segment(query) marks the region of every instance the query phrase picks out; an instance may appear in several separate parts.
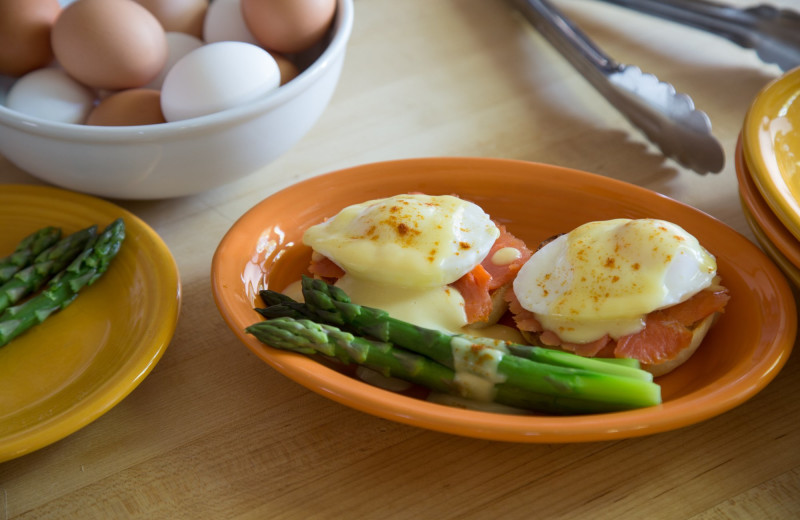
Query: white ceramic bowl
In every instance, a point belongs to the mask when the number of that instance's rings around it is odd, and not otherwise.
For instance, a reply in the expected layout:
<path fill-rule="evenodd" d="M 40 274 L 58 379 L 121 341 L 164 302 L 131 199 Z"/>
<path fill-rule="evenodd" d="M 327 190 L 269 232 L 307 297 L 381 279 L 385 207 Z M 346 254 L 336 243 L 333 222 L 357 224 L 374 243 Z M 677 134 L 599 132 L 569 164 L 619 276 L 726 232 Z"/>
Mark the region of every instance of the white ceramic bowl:
<path fill-rule="evenodd" d="M 110 198 L 133 199 L 158 199 L 195 194 L 247 176 L 278 157 L 303 137 L 318 119 L 331 99 L 340 75 L 353 22 L 353 0 L 338 0 L 336 17 L 329 42 L 316 60 L 297 77 L 256 102 L 197 118 L 154 125 L 119 127 L 102 127 L 57 123 L 25 115 L 5 108 L 2 102 L 11 83 L 7 77 L 0 81 L 0 153 L 17 166 L 40 179 L 64 188 Z"/>

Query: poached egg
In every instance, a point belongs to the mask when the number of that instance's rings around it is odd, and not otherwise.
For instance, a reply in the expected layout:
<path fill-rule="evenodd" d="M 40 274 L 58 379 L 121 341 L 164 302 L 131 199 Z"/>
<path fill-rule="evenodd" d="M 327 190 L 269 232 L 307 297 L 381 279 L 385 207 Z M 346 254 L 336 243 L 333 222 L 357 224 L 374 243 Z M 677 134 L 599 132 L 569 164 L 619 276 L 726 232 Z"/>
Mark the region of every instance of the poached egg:
<path fill-rule="evenodd" d="M 513 284 L 514 293 L 522 307 L 533 313 L 544 329 L 554 331 L 564 342 L 587 343 L 608 335 L 614 339 L 643 330 L 647 313 L 682 302 L 711 285 L 717 270 L 715 258 L 701 246 L 696 238 L 674 223 L 656 219 L 615 219 L 587 223 L 551 241 L 538 250 L 520 270 Z"/>
<path fill-rule="evenodd" d="M 336 282 L 355 303 L 383 309 L 398 318 L 425 327 L 460 333 L 467 323 L 463 296 L 449 285 L 471 271 L 486 258 L 501 231 L 477 204 L 450 195 L 436 196 L 417 194 L 403 194 L 348 206 L 331 218 L 306 230 L 302 242 L 344 269 L 345 275 Z"/>

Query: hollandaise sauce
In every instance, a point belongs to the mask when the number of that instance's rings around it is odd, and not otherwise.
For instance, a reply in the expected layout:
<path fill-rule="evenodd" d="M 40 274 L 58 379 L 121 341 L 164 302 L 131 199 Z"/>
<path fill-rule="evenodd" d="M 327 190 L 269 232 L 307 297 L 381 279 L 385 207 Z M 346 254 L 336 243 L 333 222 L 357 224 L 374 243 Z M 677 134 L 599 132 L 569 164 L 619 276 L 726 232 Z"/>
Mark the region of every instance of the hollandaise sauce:
<path fill-rule="evenodd" d="M 473 203 L 451 196 L 432 196 L 417 194 L 409 194 L 374 200 L 346 207 L 336 215 L 322 223 L 311 227 L 304 233 L 303 242 L 330 259 L 348 273 L 362 279 L 380 283 L 419 288 L 439 287 L 452 283 L 472 270 L 489 252 L 500 234 L 499 229 L 482 209 Z"/>
<path fill-rule="evenodd" d="M 502 358 L 506 353 L 505 349 L 478 347 L 472 342 L 465 338 L 456 337 L 452 340 L 451 345 L 453 353 L 454 367 L 456 375 L 455 380 L 462 390 L 462 395 L 467 398 L 483 402 L 489 402 L 494 400 L 494 385 L 505 381 L 505 377 L 501 377 L 498 371 L 498 366 Z"/>
<path fill-rule="evenodd" d="M 377 284 L 346 274 L 334 284 L 345 291 L 354 303 L 384 310 L 395 318 L 423 327 L 460 335 L 487 338 L 493 344 L 507 341 L 519 343 L 525 341 L 516 329 L 499 324 L 475 329 L 467 327 L 463 298 L 458 291 L 450 287 L 420 289 Z M 498 375 L 497 367 L 504 353 L 503 349 L 480 346 L 466 338 L 456 337 L 451 344 L 456 382 L 463 396 L 473 401 L 490 402 L 494 396 L 494 385 L 504 380 Z M 299 280 L 288 287 L 282 292 L 298 301 L 304 300 Z M 372 374 L 369 382 L 387 388 L 392 386 L 388 380 L 385 385 L 376 381 L 377 377 Z"/>
<path fill-rule="evenodd" d="M 562 340 L 577 343 L 591 342 L 607 334 L 614 339 L 640 331 L 644 325 L 644 316 L 652 311 L 682 302 L 711 284 L 716 272 L 716 259 L 698 243 L 697 239 L 675 224 L 655 219 L 615 219 L 587 223 L 545 245 L 521 268 L 513 285 L 514 292 L 523 307 L 533 313 L 545 329 L 556 332 Z"/>

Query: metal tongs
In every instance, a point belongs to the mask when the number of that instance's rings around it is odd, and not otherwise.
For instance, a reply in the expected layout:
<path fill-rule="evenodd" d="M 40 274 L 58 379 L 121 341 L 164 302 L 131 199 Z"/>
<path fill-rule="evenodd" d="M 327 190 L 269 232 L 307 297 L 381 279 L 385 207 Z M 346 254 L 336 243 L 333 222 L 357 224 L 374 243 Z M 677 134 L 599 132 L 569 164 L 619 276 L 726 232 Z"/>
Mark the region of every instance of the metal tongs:
<path fill-rule="evenodd" d="M 725 38 L 745 48 L 754 49 L 758 57 L 764 62 L 776 64 L 784 71 L 800 66 L 800 13 L 764 4 L 742 9 L 719 4 L 704 0 L 602 0 L 608 3 L 614 4 L 704 30 Z"/>
<path fill-rule="evenodd" d="M 519 10 L 558 51 L 618 110 L 634 125 L 643 131 L 650 141 L 659 147 L 664 155 L 701 174 L 721 171 L 724 165 L 724 152 L 722 146 L 711 133 L 711 121 L 704 112 L 695 110 L 693 101 L 685 94 L 678 94 L 672 85 L 662 82 L 651 74 L 645 74 L 637 67 L 618 63 L 602 51 L 577 27 L 566 17 L 546 0 L 512 0 Z"/>

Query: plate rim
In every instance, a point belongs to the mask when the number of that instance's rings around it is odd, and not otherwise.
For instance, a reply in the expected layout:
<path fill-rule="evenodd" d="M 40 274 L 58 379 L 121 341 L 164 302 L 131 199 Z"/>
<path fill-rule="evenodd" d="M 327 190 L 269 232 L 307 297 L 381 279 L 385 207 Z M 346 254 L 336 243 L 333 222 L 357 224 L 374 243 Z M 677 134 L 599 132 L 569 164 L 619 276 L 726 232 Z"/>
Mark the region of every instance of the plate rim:
<path fill-rule="evenodd" d="M 20 457 L 60 441 L 91 423 L 109 411 L 133 391 L 149 374 L 164 354 L 175 333 L 182 303 L 182 286 L 177 263 L 167 245 L 154 229 L 136 215 L 112 202 L 90 195 L 52 186 L 32 184 L 8 184 L 3 186 L 0 198 L 19 195 L 37 198 L 43 201 L 52 200 L 68 201 L 72 204 L 83 204 L 92 214 L 115 214 L 125 219 L 127 236 L 134 230 L 141 236 L 147 238 L 149 247 L 140 249 L 147 252 L 158 264 L 158 278 L 169 283 L 169 293 L 174 295 L 164 306 L 170 312 L 164 315 L 160 324 L 151 324 L 150 327 L 157 327 L 158 332 L 151 344 L 144 349 L 139 357 L 131 357 L 121 364 L 118 369 L 79 401 L 53 415 L 26 428 L 0 436 L 0 463 Z"/>
<path fill-rule="evenodd" d="M 740 135 L 735 150 L 735 162 L 736 170 L 742 202 L 746 207 L 745 216 L 749 215 L 759 225 L 759 229 L 770 242 L 771 246 L 777 249 L 787 261 L 796 267 L 800 267 L 800 242 L 770 209 L 767 203 L 756 187 L 749 169 L 744 160 Z"/>
<path fill-rule="evenodd" d="M 414 408 L 444 406 L 409 398 L 394 411 L 373 409 L 335 391 L 329 386 L 316 388 L 297 380 L 288 370 L 314 379 L 318 363 L 302 355 L 278 350 L 259 343 L 238 327 L 234 315 L 227 307 L 226 289 L 221 274 L 224 253 L 240 226 L 256 216 L 259 210 L 283 193 L 296 190 L 344 175 L 354 175 L 375 168 L 410 168 L 426 164 L 458 164 L 465 168 L 508 165 L 518 168 L 544 169 L 551 175 L 568 176 L 573 180 L 601 186 L 612 192 L 622 188 L 634 194 L 662 199 L 684 211 L 694 213 L 737 236 L 765 265 L 766 273 L 776 286 L 776 293 L 794 309 L 794 300 L 784 276 L 755 244 L 711 215 L 654 191 L 619 180 L 569 168 L 522 160 L 475 157 L 427 157 L 391 160 L 358 165 L 319 175 L 277 191 L 256 204 L 239 217 L 224 235 L 213 256 L 211 270 L 212 289 L 215 303 L 224 320 L 241 342 L 269 365 L 293 381 L 328 398 L 355 409 L 391 420 L 437 431 L 492 440 L 523 442 L 573 442 L 607 440 L 651 434 L 677 428 L 668 421 L 649 420 L 656 410 L 662 410 L 665 404 L 645 410 L 635 410 L 615 413 L 618 422 L 614 428 L 597 426 L 597 417 L 607 417 L 609 414 L 550 418 L 541 416 L 518 418 L 506 415 L 504 420 L 514 426 L 514 431 L 503 431 L 487 426 L 488 418 L 497 414 L 468 410 L 458 410 L 469 430 L 454 426 L 448 421 L 438 421 L 432 412 L 422 421 Z M 784 365 L 793 346 L 798 321 L 792 312 L 781 316 L 781 328 L 786 332 L 780 338 L 779 355 L 769 363 L 747 390 L 720 400 L 712 407 L 688 407 L 680 426 L 692 424 L 727 411 L 750 398 L 770 382 Z M 370 392 L 361 400 L 376 401 L 371 395 L 396 394 L 363 384 Z M 352 386 L 354 380 L 344 375 L 329 374 L 338 382 L 345 377 Z M 535 432 L 525 424 L 534 421 L 541 427 Z M 670 403 L 675 406 L 685 398 L 678 398 Z"/>
<path fill-rule="evenodd" d="M 800 241 L 800 201 L 784 196 L 782 192 L 791 190 L 777 165 L 773 169 L 766 159 L 760 144 L 761 137 L 765 131 L 764 127 L 766 123 L 776 119 L 768 114 L 773 111 L 768 109 L 775 104 L 777 99 L 786 100 L 790 90 L 792 94 L 800 93 L 800 67 L 773 79 L 764 86 L 756 95 L 745 114 L 741 135 L 744 164 L 748 167 L 754 184 L 766 203 L 791 234 Z M 785 108 L 783 101 L 780 105 Z"/>
<path fill-rule="evenodd" d="M 749 207 L 745 204 L 743 208 L 743 212 L 746 220 L 750 226 L 752 232 L 758 242 L 776 265 L 781 269 L 785 276 L 793 282 L 796 287 L 800 287 L 800 269 L 789 260 L 775 244 L 771 241 L 763 227 L 759 222 Z"/>

